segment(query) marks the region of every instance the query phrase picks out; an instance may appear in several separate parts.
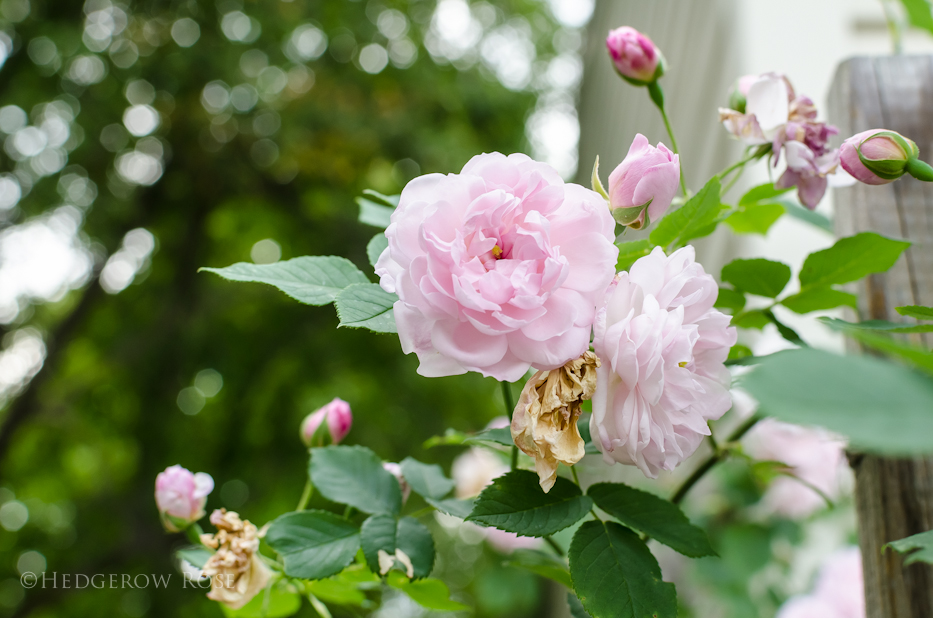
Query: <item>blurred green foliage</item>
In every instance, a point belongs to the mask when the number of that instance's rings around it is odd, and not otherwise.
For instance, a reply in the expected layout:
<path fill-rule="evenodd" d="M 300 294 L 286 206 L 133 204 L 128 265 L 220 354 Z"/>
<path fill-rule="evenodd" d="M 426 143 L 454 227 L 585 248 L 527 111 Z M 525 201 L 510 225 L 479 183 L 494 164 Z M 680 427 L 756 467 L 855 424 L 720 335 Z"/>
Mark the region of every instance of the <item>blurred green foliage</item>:
<path fill-rule="evenodd" d="M 61 177 L 88 178 L 98 190 L 93 205 L 80 205 L 82 237 L 95 255 L 97 273 L 130 229 L 143 227 L 155 235 L 157 250 L 131 286 L 116 294 L 105 294 L 95 279 L 56 302 L 26 306 L 4 332 L 34 326 L 50 343 L 44 370 L 0 415 L 6 422 L 16 409 L 24 422 L 3 428 L 10 440 L 0 462 L 0 501 L 19 500 L 29 508 L 30 520 L 19 530 L 0 529 L 0 616 L 221 616 L 221 610 L 198 590 L 182 589 L 170 551 L 184 540 L 163 533 L 153 501 L 153 478 L 171 463 L 212 474 L 217 484 L 207 510 L 227 505 L 260 525 L 296 504 L 304 482 L 307 454 L 297 436 L 301 418 L 337 395 L 352 404 L 356 422 L 347 441 L 368 445 L 389 461 L 410 455 L 448 464 L 456 449 L 421 450 L 422 441 L 448 427 L 473 431 L 503 412 L 496 383 L 473 376 L 426 380 L 416 375 L 417 359 L 402 357 L 396 337 L 337 329 L 333 308 L 308 308 L 263 285 L 232 284 L 196 269 L 249 260 L 255 242 L 272 238 L 285 258 L 308 254 L 343 254 L 369 273 L 365 244 L 377 230 L 358 224 L 354 199 L 365 187 L 395 193 L 416 173 L 457 171 L 476 152 L 525 150 L 525 120 L 536 101 L 533 90 L 507 90 L 483 67 L 434 62 L 422 43 L 436 5 L 432 0 L 332 1 L 141 0 L 112 4 L 105 0 L 3 0 L 0 9 L 11 52 L 0 72 L 0 106 L 17 105 L 37 119 L 44 103 L 61 100 L 74 114 L 66 168 L 47 174 L 3 154 L 2 170 L 20 169 L 34 185 L 0 225 L 8 229 L 66 204 Z M 489 550 L 467 545 L 471 556 L 446 560 L 458 566 L 453 588 L 483 597 L 477 616 L 537 615 L 539 581 L 527 573 L 488 571 L 500 560 Z M 29 566 L 39 551 L 50 573 L 175 573 L 175 584 L 160 590 L 32 589 L 23 594 L 17 569 Z M 372 42 L 393 49 L 375 25 L 390 7 L 401 15 L 418 58 L 391 63 L 375 75 L 361 69 L 359 49 Z M 519 18 L 546 56 L 558 27 L 544 4 L 535 0 L 504 0 L 489 8 L 496 24 Z M 154 138 L 129 136 L 121 123 L 131 103 L 151 105 L 160 115 Z M 305 63 L 283 51 L 298 26 L 311 24 L 329 40 L 326 52 L 304 40 Z M 207 399 L 190 389 L 205 368 L 220 373 L 223 387 Z M 155 184 L 134 186 L 134 174 L 145 180 L 154 160 L 165 168 Z M 120 158 L 135 152 L 152 158 L 134 160 L 141 168 L 120 168 Z M 199 37 L 190 47 L 191 22 L 199 24 Z M 485 572 L 475 583 L 470 569 Z"/>

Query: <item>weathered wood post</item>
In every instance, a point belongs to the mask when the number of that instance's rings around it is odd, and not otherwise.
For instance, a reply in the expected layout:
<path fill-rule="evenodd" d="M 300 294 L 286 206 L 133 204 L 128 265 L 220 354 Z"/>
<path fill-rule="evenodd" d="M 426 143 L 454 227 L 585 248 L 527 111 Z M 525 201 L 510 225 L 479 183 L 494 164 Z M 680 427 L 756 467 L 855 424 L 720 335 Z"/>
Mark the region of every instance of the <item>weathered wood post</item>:
<path fill-rule="evenodd" d="M 933 567 L 919 563 L 904 568 L 902 557 L 891 550 L 883 551 L 885 543 L 933 528 L 933 458 L 894 459 L 852 453 L 849 460 L 856 474 L 856 500 L 860 542 L 863 558 L 868 618 L 933 618 Z M 859 186 L 835 190 L 836 230 L 841 237 L 864 231 L 873 231 L 889 237 L 909 239 L 914 244 L 888 273 L 871 276 L 859 284 L 859 318 L 903 320 L 893 308 L 904 305 L 933 305 L 933 187 L 907 176 L 894 183 L 879 187 Z M 852 58 L 838 68 L 830 94 L 829 121 L 839 127 L 842 138 L 873 127 L 895 130 L 916 141 L 924 161 L 933 158 L 933 56 Z M 917 336 L 914 341 L 928 345 L 933 338 Z"/>

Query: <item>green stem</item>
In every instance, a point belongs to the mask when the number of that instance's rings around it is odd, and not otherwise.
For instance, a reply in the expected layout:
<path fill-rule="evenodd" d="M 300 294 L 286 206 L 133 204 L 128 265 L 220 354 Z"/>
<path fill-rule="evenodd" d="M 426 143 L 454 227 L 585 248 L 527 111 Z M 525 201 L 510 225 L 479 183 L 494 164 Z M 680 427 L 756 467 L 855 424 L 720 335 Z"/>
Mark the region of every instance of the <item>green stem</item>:
<path fill-rule="evenodd" d="M 903 54 L 902 32 L 902 24 L 891 0 L 881 0 L 888 28 L 892 39 L 893 51 L 894 55 L 899 55 Z"/>
<path fill-rule="evenodd" d="M 500 382 L 502 389 L 504 404 L 506 408 L 507 415 L 511 421 L 515 407 L 510 383 L 505 381 Z M 511 452 L 511 469 L 514 470 L 518 468 L 518 448 L 513 444 Z"/>
<path fill-rule="evenodd" d="M 570 466 L 573 478 L 576 484 L 582 488 L 582 486 L 578 477 L 578 474 L 575 467 L 574 466 Z"/>
<path fill-rule="evenodd" d="M 675 504 L 680 503 L 693 486 L 711 469 L 717 464 L 725 459 L 728 455 L 728 449 L 718 449 L 698 466 L 694 471 L 675 492 L 671 497 L 671 501 Z M 727 443 L 735 442 L 741 439 L 760 419 L 758 415 L 753 415 L 732 432 L 727 439 Z"/>
<path fill-rule="evenodd" d="M 673 153 L 679 155 L 679 151 L 673 129 L 666 111 L 663 91 L 657 81 L 648 85 L 649 96 L 658 109 L 660 113 L 671 143 L 671 149 Z M 687 197 L 688 193 L 684 177 L 682 163 L 680 169 L 680 184 L 684 197 Z"/>
<path fill-rule="evenodd" d="M 192 544 L 197 545 L 202 545 L 200 535 L 203 534 L 203 530 L 199 524 L 196 522 L 193 523 L 185 529 L 185 533 L 188 539 Z"/>
<path fill-rule="evenodd" d="M 300 511 L 305 510 L 312 496 L 313 492 L 313 486 L 309 477 L 305 485 L 299 501 L 298 505 L 295 510 Z"/>
<path fill-rule="evenodd" d="M 564 557 L 565 553 L 563 549 L 560 545 L 549 536 L 542 537 L 545 541 L 559 556 Z"/>

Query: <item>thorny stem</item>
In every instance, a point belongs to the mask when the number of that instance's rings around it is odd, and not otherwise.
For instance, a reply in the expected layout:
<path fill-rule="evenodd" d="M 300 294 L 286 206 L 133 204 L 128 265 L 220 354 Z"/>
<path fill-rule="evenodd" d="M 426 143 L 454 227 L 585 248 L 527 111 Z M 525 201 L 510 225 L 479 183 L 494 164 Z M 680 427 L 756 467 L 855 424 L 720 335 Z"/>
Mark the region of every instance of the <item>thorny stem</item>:
<path fill-rule="evenodd" d="M 298 511 L 304 511 L 313 493 L 313 486 L 309 477 L 305 485 L 299 501 L 298 505 L 295 510 Z"/>
<path fill-rule="evenodd" d="M 724 460 L 728 455 L 728 450 L 724 448 L 718 449 L 699 465 L 697 468 L 674 493 L 671 498 L 671 502 L 675 504 L 680 503 L 693 486 L 711 469 L 718 463 Z M 727 439 L 727 443 L 735 442 L 739 440 L 760 420 L 760 416 L 754 415 L 741 424 Z"/>
<path fill-rule="evenodd" d="M 502 388 L 503 398 L 506 409 L 507 416 L 511 421 L 514 410 L 514 403 L 510 383 L 505 381 L 500 382 Z M 518 468 L 518 450 L 517 446 L 513 444 L 511 452 L 511 469 L 514 470 Z"/>

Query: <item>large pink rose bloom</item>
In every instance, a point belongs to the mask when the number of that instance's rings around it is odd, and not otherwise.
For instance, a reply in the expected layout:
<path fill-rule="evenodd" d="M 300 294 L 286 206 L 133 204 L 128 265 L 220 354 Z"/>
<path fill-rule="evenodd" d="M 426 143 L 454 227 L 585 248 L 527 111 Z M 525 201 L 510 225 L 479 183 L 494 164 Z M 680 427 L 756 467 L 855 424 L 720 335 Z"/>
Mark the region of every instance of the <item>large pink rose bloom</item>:
<path fill-rule="evenodd" d="M 375 267 L 383 288 L 400 296 L 393 309 L 403 351 L 416 353 L 420 361 L 419 374 L 430 377 L 453 375 L 473 371 L 505 381 L 518 381 L 532 365 L 539 369 L 555 369 L 587 350 L 597 301 L 614 275 L 618 249 L 613 245 L 615 224 L 601 196 L 575 184 L 565 184 L 553 168 L 521 154 L 505 155 L 495 153 L 474 156 L 459 174 L 432 174 L 416 178 L 405 187 L 386 233 L 388 245 Z"/>
<path fill-rule="evenodd" d="M 736 341 L 736 329 L 729 326 L 730 317 L 713 308 L 718 292 L 717 283 L 695 260 L 694 248 L 687 246 L 667 257 L 659 247 L 636 262 L 628 273 L 622 272 L 607 291 L 596 320 L 594 350 L 603 363 L 597 371 L 598 383 L 592 402 L 591 435 L 606 461 L 635 465 L 650 477 L 655 478 L 661 470 L 671 470 L 694 452 L 704 437 L 709 435 L 708 421 L 720 418 L 732 405 L 729 391 L 730 375 L 724 364 L 730 348 Z"/>
<path fill-rule="evenodd" d="M 173 465 L 157 475 L 155 486 L 155 497 L 158 509 L 163 518 L 163 522 L 167 530 L 174 532 L 203 517 L 205 513 L 204 508 L 207 498 L 214 486 L 213 478 L 208 474 L 201 472 L 195 474 L 179 465 Z"/>

